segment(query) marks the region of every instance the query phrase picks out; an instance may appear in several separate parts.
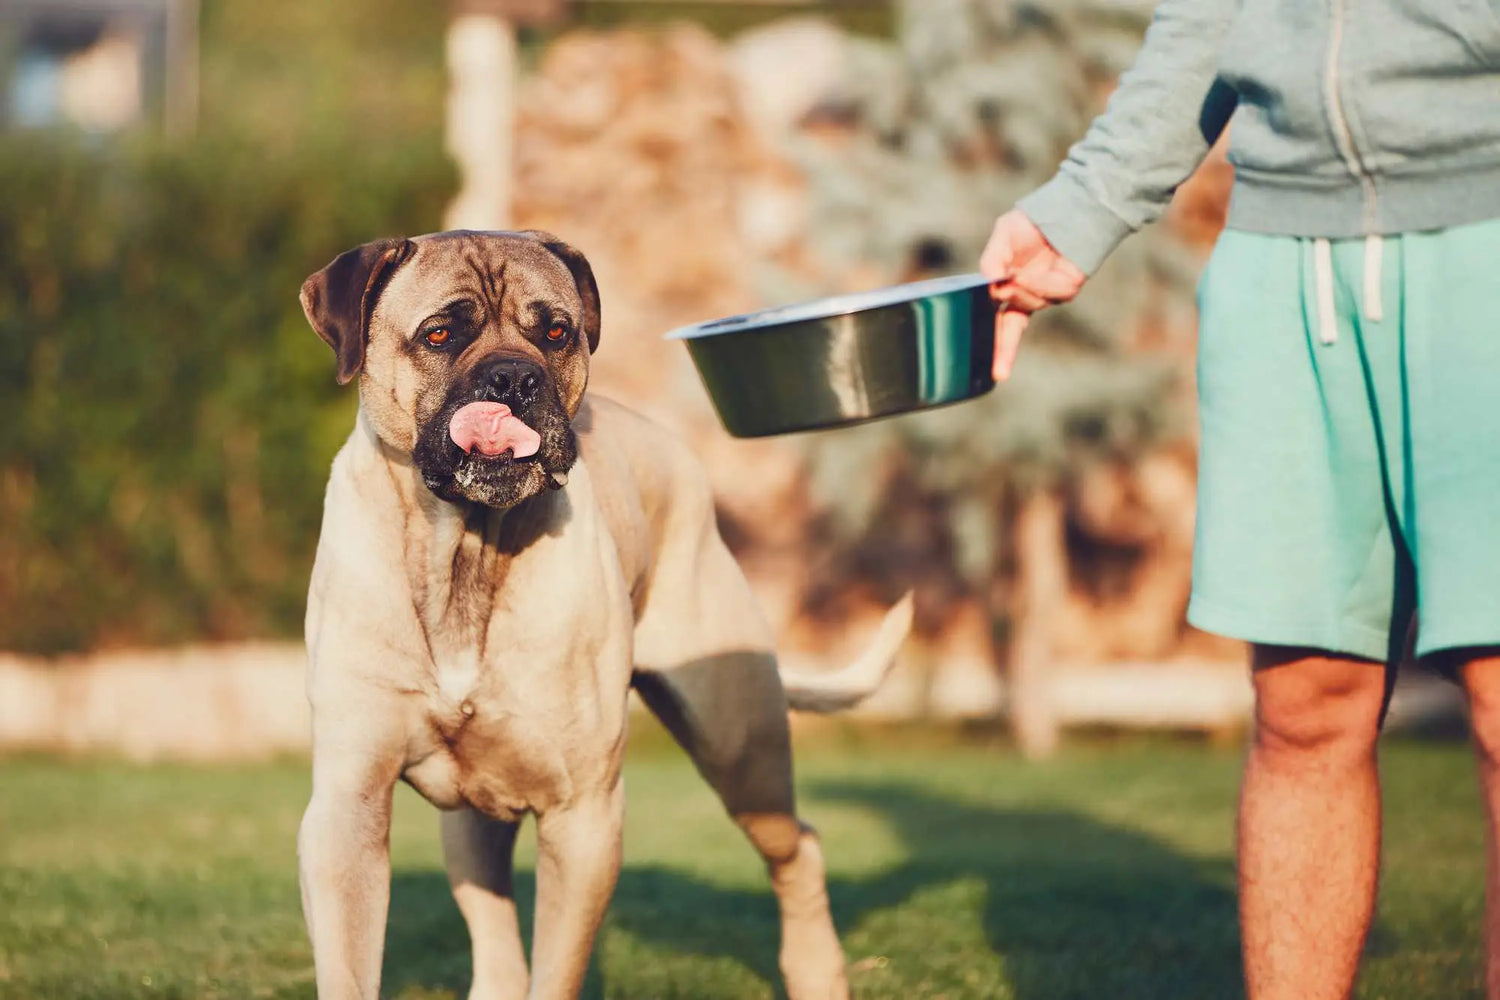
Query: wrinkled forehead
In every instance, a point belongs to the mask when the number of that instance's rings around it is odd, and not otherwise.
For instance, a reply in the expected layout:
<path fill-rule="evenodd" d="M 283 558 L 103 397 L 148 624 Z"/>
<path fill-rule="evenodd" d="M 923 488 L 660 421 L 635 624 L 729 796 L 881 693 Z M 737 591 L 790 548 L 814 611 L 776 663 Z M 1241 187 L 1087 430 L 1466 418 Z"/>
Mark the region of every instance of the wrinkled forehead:
<path fill-rule="evenodd" d="M 415 239 L 416 251 L 394 274 L 381 295 L 373 318 L 406 326 L 418 322 L 460 298 L 478 304 L 491 319 L 527 316 L 538 305 L 546 306 L 551 313 L 578 322 L 583 306 L 573 276 L 564 263 L 537 240 L 520 235 L 463 233 L 426 236 Z"/>

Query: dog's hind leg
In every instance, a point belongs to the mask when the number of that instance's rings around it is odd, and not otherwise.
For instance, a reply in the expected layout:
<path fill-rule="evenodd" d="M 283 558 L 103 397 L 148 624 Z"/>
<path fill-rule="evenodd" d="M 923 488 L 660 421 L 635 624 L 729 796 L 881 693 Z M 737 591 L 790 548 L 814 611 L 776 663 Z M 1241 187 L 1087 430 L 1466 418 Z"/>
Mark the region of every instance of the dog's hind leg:
<path fill-rule="evenodd" d="M 528 976 L 513 891 L 512 863 L 518 823 L 495 820 L 469 808 L 441 814 L 441 833 L 447 873 L 456 902 L 467 923 L 472 946 L 473 976 L 468 1000 L 519 1000 L 527 995 Z"/>
<path fill-rule="evenodd" d="M 673 464 L 669 488 L 658 493 L 663 527 L 636 627 L 634 688 L 679 742 L 766 862 L 781 912 L 781 968 L 790 1000 L 843 1000 L 848 994 L 844 958 L 829 908 L 824 863 L 816 833 L 799 821 L 795 811 L 787 694 L 778 670 L 773 634 L 742 571 L 718 533 L 712 493 L 697 462 L 687 455 Z"/>
<path fill-rule="evenodd" d="M 709 657 L 660 672 L 641 670 L 635 676 L 636 692 L 679 742 L 766 863 L 779 906 L 781 921 L 780 965 L 790 1000 L 841 1000 L 849 995 L 843 956 L 830 911 L 823 858 L 816 832 L 796 818 L 787 705 L 773 653 L 742 651 Z"/>

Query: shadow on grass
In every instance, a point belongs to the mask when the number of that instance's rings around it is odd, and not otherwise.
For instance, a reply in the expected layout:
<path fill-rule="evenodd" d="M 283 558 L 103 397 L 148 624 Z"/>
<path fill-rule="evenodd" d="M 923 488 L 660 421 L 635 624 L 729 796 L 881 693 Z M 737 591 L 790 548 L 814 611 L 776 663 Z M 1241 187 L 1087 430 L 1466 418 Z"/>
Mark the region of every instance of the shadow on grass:
<path fill-rule="evenodd" d="M 985 943 L 1004 963 L 1004 974 L 1019 1000 L 1060 1000 L 1071 997 L 1150 997 L 1154 1000 L 1229 1000 L 1242 996 L 1231 868 L 1228 862 L 1191 859 L 1148 837 L 1067 811 L 1029 811 L 958 801 L 903 783 L 824 782 L 809 789 L 817 800 L 855 805 L 880 815 L 904 844 L 905 860 L 873 876 L 832 876 L 829 888 L 838 924 L 845 934 L 895 908 L 938 908 L 930 924 L 936 933 L 965 919 L 942 911 L 952 903 L 922 895 L 960 882 L 983 893 L 979 909 Z M 608 921 L 637 939 L 687 954 L 731 957 L 780 990 L 777 916 L 769 886 L 758 892 L 719 887 L 678 868 L 629 866 L 622 872 Z M 386 980 L 393 988 L 447 989 L 462 997 L 468 982 L 467 936 L 442 874 L 435 872 L 398 872 L 393 888 Z M 960 944 L 907 938 L 875 946 L 897 957 Z M 518 872 L 517 890 L 527 927 L 534 882 L 530 872 Z M 595 965 L 584 996 L 602 997 L 602 979 Z M 890 923 L 892 934 L 911 934 L 912 914 Z M 839 848 L 827 845 L 836 873 Z"/>
<path fill-rule="evenodd" d="M 924 889 L 963 880 L 983 884 L 981 916 L 986 943 L 1005 963 L 1005 974 L 1019 1000 L 1058 1000 L 1065 997 L 1150 997 L 1159 1000 L 1227 1000 L 1243 996 L 1232 866 L 1228 862 L 1193 859 L 1139 832 L 1114 827 L 1071 811 L 1007 809 L 951 799 L 905 784 L 836 783 L 815 788 L 819 800 L 854 804 L 880 814 L 899 836 L 908 855 L 904 863 L 874 878 L 835 883 L 832 896 L 841 927 L 852 927 L 871 913 L 902 905 Z"/>
<path fill-rule="evenodd" d="M 608 923 L 643 941 L 667 946 L 683 954 L 731 957 L 779 990 L 780 978 L 776 962 L 779 932 L 776 904 L 768 886 L 762 892 L 721 888 L 681 870 L 652 866 L 629 866 L 623 870 L 610 906 Z M 425 991 L 450 991 L 457 997 L 465 996 L 471 974 L 467 932 L 442 872 L 408 871 L 394 874 L 382 990 L 397 994 L 413 986 Z M 516 896 L 529 951 L 535 885 L 534 872 L 516 871 Z M 582 994 L 586 1000 L 601 1000 L 605 989 L 595 953 Z"/>

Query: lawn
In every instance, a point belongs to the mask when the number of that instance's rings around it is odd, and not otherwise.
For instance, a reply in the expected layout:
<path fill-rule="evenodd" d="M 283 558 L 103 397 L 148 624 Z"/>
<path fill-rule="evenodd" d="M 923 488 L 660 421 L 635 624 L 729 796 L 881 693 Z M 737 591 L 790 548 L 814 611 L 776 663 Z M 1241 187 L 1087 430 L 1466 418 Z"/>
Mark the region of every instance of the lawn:
<path fill-rule="evenodd" d="M 1090 741 L 1071 748 L 1053 763 L 1028 766 L 1000 747 L 929 734 L 868 735 L 850 731 L 802 739 L 799 780 L 805 815 L 822 829 L 831 864 L 833 898 L 859 998 L 1214 999 L 1240 996 L 1230 856 L 1238 751 L 1165 741 Z M 26 758 L 0 760 L 0 998 L 311 997 L 311 965 L 299 916 L 293 841 L 308 782 L 306 762 L 208 768 Z M 769 998 L 777 995 L 775 909 L 757 862 L 680 754 L 643 726 L 628 763 L 629 812 L 625 868 L 600 944 L 587 995 L 614 998 Z M 1482 828 L 1470 764 L 1461 744 L 1387 744 L 1387 869 L 1360 997 L 1397 999 L 1481 997 Z M 468 942 L 442 876 L 434 813 L 403 788 L 393 831 L 394 880 L 385 995 L 408 999 L 464 996 Z M 522 853 L 523 890 L 530 893 L 530 843 Z"/>

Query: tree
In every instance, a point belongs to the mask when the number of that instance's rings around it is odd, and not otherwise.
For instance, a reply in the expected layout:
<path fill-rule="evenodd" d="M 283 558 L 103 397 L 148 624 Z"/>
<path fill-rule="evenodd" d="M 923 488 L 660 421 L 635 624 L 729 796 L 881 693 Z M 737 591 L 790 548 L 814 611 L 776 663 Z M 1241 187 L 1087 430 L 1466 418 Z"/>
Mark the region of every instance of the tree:
<path fill-rule="evenodd" d="M 861 579 L 890 597 L 915 584 L 920 592 L 919 627 L 935 631 L 958 600 L 978 600 L 991 616 L 997 662 L 1007 671 L 1011 723 L 1024 752 L 1045 755 L 1057 742 L 1046 680 L 1051 651 L 1050 614 L 1068 587 L 1066 494 L 1071 482 L 1099 461 L 1127 461 L 1183 430 L 1174 360 L 1144 357 L 1127 350 L 1143 324 L 1185 323 L 1191 315 L 1196 260 L 1189 250 L 1159 228 L 1125 243 L 1073 306 L 1044 313 L 1034 322 L 1013 379 L 979 402 L 808 438 L 810 489 L 823 510 L 824 572 L 808 593 L 811 606 L 831 604 L 849 578 Z M 795 152 L 811 178 L 812 228 L 821 258 L 848 267 L 873 265 L 890 281 L 972 268 L 995 216 L 1046 178 L 1098 109 L 1114 78 L 1134 54 L 1152 4 L 1109 5 L 1073 0 L 1042 5 L 1011 0 L 901 0 L 897 43 L 852 40 L 843 81 L 805 122 Z"/>

